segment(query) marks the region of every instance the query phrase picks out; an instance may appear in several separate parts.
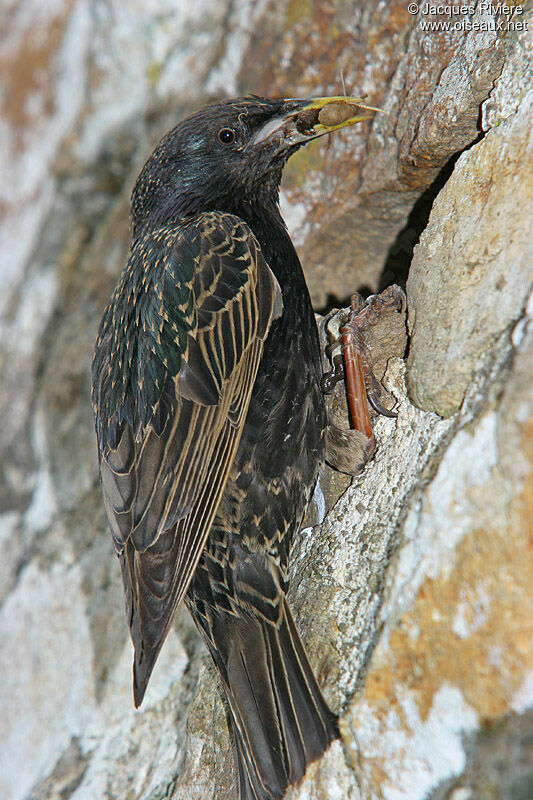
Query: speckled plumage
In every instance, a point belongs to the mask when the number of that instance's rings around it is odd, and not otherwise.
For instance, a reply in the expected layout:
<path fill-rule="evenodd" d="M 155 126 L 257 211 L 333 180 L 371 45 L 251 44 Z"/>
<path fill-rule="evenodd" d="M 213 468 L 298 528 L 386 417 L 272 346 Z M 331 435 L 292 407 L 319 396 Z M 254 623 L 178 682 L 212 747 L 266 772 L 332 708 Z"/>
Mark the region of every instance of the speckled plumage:
<path fill-rule="evenodd" d="M 241 800 L 281 799 L 287 786 L 302 777 L 308 763 L 318 757 L 337 734 L 335 718 L 322 697 L 286 603 L 289 547 L 310 498 L 324 454 L 326 415 L 320 386 L 321 364 L 315 320 L 301 266 L 278 209 L 278 189 L 283 165 L 292 152 L 312 135 L 269 132 L 278 119 L 291 119 L 304 103 L 247 98 L 202 110 L 165 136 L 141 172 L 132 199 L 133 240 L 128 263 L 101 321 L 93 366 L 93 395 L 104 499 L 115 546 L 122 568 L 128 619 L 135 648 L 134 695 L 138 706 L 177 605 L 184 598 L 219 670 L 229 705 L 236 748 Z M 220 141 L 219 131 L 231 129 L 236 137 L 229 148 Z"/>

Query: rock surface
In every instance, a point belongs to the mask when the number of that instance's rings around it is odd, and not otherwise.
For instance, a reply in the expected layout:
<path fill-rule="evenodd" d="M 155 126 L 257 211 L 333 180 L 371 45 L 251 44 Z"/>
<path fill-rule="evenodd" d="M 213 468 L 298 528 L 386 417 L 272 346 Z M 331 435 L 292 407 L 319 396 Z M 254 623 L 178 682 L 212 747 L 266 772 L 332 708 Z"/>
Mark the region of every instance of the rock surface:
<path fill-rule="evenodd" d="M 315 496 L 321 526 L 303 529 L 294 545 L 291 602 L 323 690 L 341 716 L 342 736 L 290 794 L 291 800 L 419 800 L 529 799 L 532 795 L 533 652 L 532 647 L 533 369 L 532 32 L 531 10 L 513 16 L 526 30 L 490 29 L 493 13 L 478 1 L 468 19 L 488 29 L 467 30 L 458 16 L 449 31 L 422 30 L 430 16 L 410 16 L 403 0 L 370 5 L 350 0 L 201 0 L 137 0 L 132 3 L 80 0 L 11 0 L 0 9 L 2 86 L 0 97 L 0 545 L 0 797 L 10 800 L 93 800 L 97 798 L 233 800 L 236 796 L 231 745 L 218 680 L 185 610 L 179 611 L 140 711 L 131 702 L 131 650 L 124 618 L 121 580 L 106 525 L 97 476 L 89 381 L 90 362 L 98 321 L 128 252 L 128 199 L 135 176 L 157 138 L 186 113 L 213 96 L 249 92 L 301 96 L 341 92 L 340 71 L 348 94 L 368 93 L 368 101 L 386 110 L 371 122 L 301 151 L 288 166 L 281 203 L 307 272 L 317 310 L 348 297 L 352 290 L 408 279 L 410 356 L 390 359 L 383 383 L 397 402 L 398 420 L 377 419 L 378 453 L 363 473 L 349 484 L 325 474 Z"/>
<path fill-rule="evenodd" d="M 422 408 L 447 416 L 458 410 L 482 355 L 491 349 L 504 331 L 509 331 L 523 314 L 533 282 L 533 89 L 533 67 L 526 54 L 528 40 L 523 36 L 509 60 L 498 83 L 500 93 L 521 73 L 524 79 L 524 91 L 513 94 L 515 108 L 508 99 L 505 107 L 488 106 L 484 121 L 485 137 L 458 158 L 452 175 L 436 199 L 427 225 L 415 250 L 406 286 L 414 312 L 410 315 L 409 385 L 413 401 Z M 432 335 L 437 327 L 440 337 Z"/>

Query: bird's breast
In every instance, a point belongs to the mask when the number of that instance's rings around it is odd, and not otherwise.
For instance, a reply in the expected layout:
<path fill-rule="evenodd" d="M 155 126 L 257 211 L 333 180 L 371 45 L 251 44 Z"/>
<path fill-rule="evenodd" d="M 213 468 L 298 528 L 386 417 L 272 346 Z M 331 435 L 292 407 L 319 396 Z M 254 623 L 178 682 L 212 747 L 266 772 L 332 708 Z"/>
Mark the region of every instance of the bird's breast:
<path fill-rule="evenodd" d="M 325 409 L 320 384 L 320 354 L 315 319 L 308 292 L 301 272 L 290 285 L 282 285 L 284 305 L 282 316 L 273 322 L 266 341 L 247 416 L 235 465 L 235 473 L 239 475 L 239 483 L 247 488 L 247 501 L 253 508 L 254 519 L 260 516 L 262 522 L 259 527 L 272 528 L 263 532 L 266 537 L 275 536 L 280 527 L 298 525 L 316 481 L 319 466 L 324 454 Z"/>

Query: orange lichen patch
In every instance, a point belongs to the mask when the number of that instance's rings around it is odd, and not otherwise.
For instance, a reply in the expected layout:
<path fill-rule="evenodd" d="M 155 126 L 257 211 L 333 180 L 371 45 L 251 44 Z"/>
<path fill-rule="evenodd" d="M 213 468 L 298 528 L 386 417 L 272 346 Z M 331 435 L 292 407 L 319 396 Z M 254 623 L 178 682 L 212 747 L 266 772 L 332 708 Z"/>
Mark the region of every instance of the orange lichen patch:
<path fill-rule="evenodd" d="M 498 717 L 508 711 L 511 699 L 521 686 L 528 671 L 533 669 L 533 629 L 531 612 L 533 604 L 533 537 L 532 533 L 533 505 L 533 471 L 514 504 L 506 530 L 477 530 L 466 536 L 458 547 L 454 570 L 449 574 L 426 580 L 419 591 L 414 605 L 391 633 L 387 662 L 369 672 L 364 692 L 365 698 L 383 720 L 392 707 L 401 714 L 398 690 L 409 693 L 416 701 L 422 719 L 426 720 L 435 695 L 445 683 L 459 688 L 468 704 L 485 720 Z M 533 456 L 533 421 L 528 442 Z"/>
<path fill-rule="evenodd" d="M 533 478 L 530 473 L 529 479 L 525 483 L 524 487 L 519 499 L 520 510 L 520 514 L 523 520 L 525 528 L 529 530 L 531 536 L 533 539 Z M 528 460 L 533 472 L 533 417 L 529 421 L 522 426 L 522 449 Z M 533 542 L 530 542 L 530 546 L 533 546 Z"/>
<path fill-rule="evenodd" d="M 3 93 L 2 114 L 15 128 L 22 129 L 32 124 L 34 117 L 30 108 L 30 101 L 34 95 L 37 99 L 39 115 L 50 115 L 54 112 L 53 99 L 53 60 L 57 55 L 64 32 L 71 5 L 69 0 L 55 17 L 50 20 L 47 27 L 37 26 L 27 29 L 17 49 L 7 50 L 0 52 L 0 72 L 3 77 L 4 89 Z M 19 148 L 23 148 L 23 142 L 19 142 Z"/>
<path fill-rule="evenodd" d="M 380 786 L 386 783 L 388 779 L 388 774 L 376 761 L 370 762 L 370 768 L 373 786 Z"/>

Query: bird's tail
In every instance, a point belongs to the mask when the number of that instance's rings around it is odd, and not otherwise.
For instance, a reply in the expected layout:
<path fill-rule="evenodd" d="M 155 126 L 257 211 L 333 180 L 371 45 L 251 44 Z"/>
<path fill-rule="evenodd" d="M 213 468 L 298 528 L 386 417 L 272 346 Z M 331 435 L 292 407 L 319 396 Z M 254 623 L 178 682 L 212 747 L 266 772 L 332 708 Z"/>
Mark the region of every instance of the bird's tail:
<path fill-rule="evenodd" d="M 281 597 L 280 615 L 276 624 L 258 616 L 236 617 L 227 613 L 211 627 L 208 646 L 220 671 L 230 710 L 236 748 L 241 800 L 278 800 L 283 797 L 288 786 L 303 777 L 308 764 L 317 759 L 338 735 L 337 718 L 327 705 L 317 684 L 285 598 Z"/>

